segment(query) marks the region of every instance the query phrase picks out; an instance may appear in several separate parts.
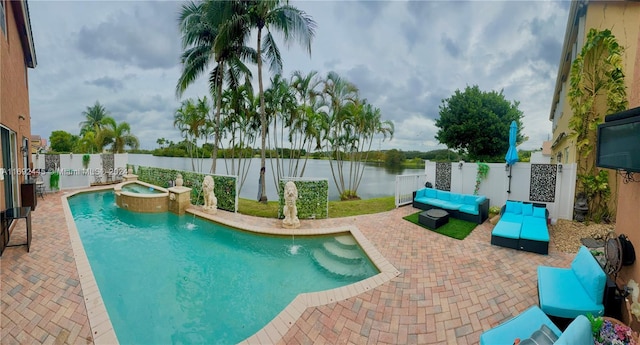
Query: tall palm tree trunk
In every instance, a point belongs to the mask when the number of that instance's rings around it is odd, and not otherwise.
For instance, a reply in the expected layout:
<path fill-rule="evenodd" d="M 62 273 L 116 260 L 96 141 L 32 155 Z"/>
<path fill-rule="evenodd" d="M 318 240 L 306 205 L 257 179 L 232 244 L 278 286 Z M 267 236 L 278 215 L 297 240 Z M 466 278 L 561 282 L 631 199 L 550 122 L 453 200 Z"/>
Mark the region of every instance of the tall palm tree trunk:
<path fill-rule="evenodd" d="M 212 153 L 212 160 L 211 173 L 214 174 L 216 173 L 217 161 L 218 150 L 218 146 L 220 142 L 220 116 L 222 104 L 221 100 L 222 98 L 222 79 L 217 87 L 216 108 L 216 113 L 214 121 L 214 143 Z M 224 59 L 220 63 L 220 67 L 219 71 L 223 71 L 221 72 L 224 73 Z M 220 76 L 217 76 L 216 79 L 220 79 Z"/>
<path fill-rule="evenodd" d="M 262 27 L 259 26 L 257 36 L 257 56 L 258 78 L 259 87 L 260 105 L 261 138 L 261 169 L 266 169 L 266 125 L 267 127 L 264 93 L 263 87 L 262 72 L 261 40 Z M 265 174 L 260 174 L 260 181 L 261 189 L 260 196 L 261 194 L 260 202 L 267 203 L 266 189 L 265 178 Z"/>

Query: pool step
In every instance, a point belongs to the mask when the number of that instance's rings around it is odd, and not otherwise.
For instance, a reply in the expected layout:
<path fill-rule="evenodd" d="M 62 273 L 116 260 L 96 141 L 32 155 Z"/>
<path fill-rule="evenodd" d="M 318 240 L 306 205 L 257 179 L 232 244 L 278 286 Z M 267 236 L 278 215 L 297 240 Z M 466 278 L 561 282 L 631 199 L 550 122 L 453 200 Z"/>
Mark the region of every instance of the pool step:
<path fill-rule="evenodd" d="M 355 246 L 352 247 L 352 249 L 347 249 L 333 241 L 331 242 L 327 242 L 323 243 L 323 247 L 327 252 L 343 261 L 348 261 L 346 262 L 353 261 L 362 260 L 363 258 L 362 254 L 357 250 Z"/>
<path fill-rule="evenodd" d="M 357 244 L 356 239 L 349 235 L 342 235 L 340 236 L 336 236 L 335 239 L 342 246 L 347 248 L 356 246 Z"/>
<path fill-rule="evenodd" d="M 323 250 L 319 249 L 315 249 L 312 253 L 312 257 L 317 264 L 324 269 L 329 272 L 336 275 L 346 277 L 366 277 L 366 272 L 364 268 L 361 264 L 351 264 L 340 261 L 332 257 Z"/>

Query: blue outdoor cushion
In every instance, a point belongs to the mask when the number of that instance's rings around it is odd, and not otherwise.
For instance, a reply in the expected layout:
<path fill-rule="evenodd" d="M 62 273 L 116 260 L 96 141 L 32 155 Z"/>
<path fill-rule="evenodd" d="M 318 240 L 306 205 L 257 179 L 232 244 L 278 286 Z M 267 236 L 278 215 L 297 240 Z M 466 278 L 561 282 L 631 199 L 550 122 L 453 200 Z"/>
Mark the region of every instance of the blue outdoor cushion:
<path fill-rule="evenodd" d="M 604 307 L 602 303 L 602 294 L 599 303 L 595 302 L 585 290 L 580 282 L 576 277 L 572 269 L 543 266 L 538 266 L 538 290 L 540 307 L 546 314 L 559 317 L 568 318 L 572 318 L 589 313 L 596 315 L 601 315 L 604 311 Z"/>
<path fill-rule="evenodd" d="M 437 199 L 434 199 L 422 196 L 416 196 L 414 199 L 414 201 L 425 204 L 427 204 L 431 205 L 433 201 L 437 201 Z"/>
<path fill-rule="evenodd" d="M 523 204 L 522 207 L 522 212 L 523 216 L 532 216 L 533 214 L 533 204 Z"/>
<path fill-rule="evenodd" d="M 453 203 L 463 204 L 463 196 L 459 194 L 455 193 L 452 193 L 451 192 L 449 201 Z"/>
<path fill-rule="evenodd" d="M 528 337 L 534 332 L 539 329 L 541 325 L 545 325 L 551 329 L 557 336 L 561 336 L 561 332 L 538 306 L 533 306 L 520 314 L 485 332 L 480 337 L 480 345 L 512 345 L 516 338 L 523 339 Z M 583 342 L 578 344 L 588 344 Z"/>
<path fill-rule="evenodd" d="M 477 200 L 477 196 L 473 195 L 464 195 L 463 198 L 463 203 L 467 205 L 476 205 L 477 203 L 476 198 Z"/>
<path fill-rule="evenodd" d="M 523 216 L 522 229 L 521 227 L 520 238 L 528 240 L 541 241 L 545 242 L 549 242 L 549 234 L 547 226 L 546 219 L 543 219 L 531 216 Z"/>
<path fill-rule="evenodd" d="M 538 207 L 533 207 L 533 216 L 535 217 L 542 218 L 546 219 L 546 208 Z"/>
<path fill-rule="evenodd" d="M 425 188 L 425 196 L 429 198 L 437 198 L 437 191 L 435 189 L 429 188 Z"/>
<path fill-rule="evenodd" d="M 594 340 L 593 335 L 591 329 L 591 325 L 588 319 L 584 315 L 580 315 L 573 320 L 554 344 L 555 345 L 564 345 L 587 344 L 594 344 Z"/>
<path fill-rule="evenodd" d="M 492 231 L 492 235 L 501 237 L 505 238 L 518 239 L 520 236 L 521 228 L 521 224 L 518 222 L 511 222 L 501 219 L 496 225 Z"/>
<path fill-rule="evenodd" d="M 522 202 L 508 201 L 506 203 L 506 208 L 505 212 L 516 214 L 521 214 L 522 208 Z"/>
<path fill-rule="evenodd" d="M 443 200 L 445 201 L 449 201 L 450 199 L 450 192 L 446 191 L 437 190 L 437 199 Z"/>
<path fill-rule="evenodd" d="M 571 264 L 571 268 L 579 282 L 580 282 L 593 301 L 602 304 L 605 285 L 606 283 L 606 276 L 603 270 L 591 253 L 585 246 L 581 246 L 576 256 Z"/>
<path fill-rule="evenodd" d="M 505 212 L 501 217 L 499 222 L 498 225 L 501 222 L 509 222 L 521 224 L 523 220 L 523 216 L 521 214 L 517 214 L 509 213 Z"/>
<path fill-rule="evenodd" d="M 458 210 L 462 205 L 462 204 L 450 202 L 451 201 L 446 201 L 438 200 L 438 203 L 440 207 L 448 210 Z"/>
<path fill-rule="evenodd" d="M 461 205 L 458 210 L 462 212 L 470 214 L 477 215 L 479 214 L 478 206 L 476 204 L 472 205 L 464 204 L 465 205 Z"/>

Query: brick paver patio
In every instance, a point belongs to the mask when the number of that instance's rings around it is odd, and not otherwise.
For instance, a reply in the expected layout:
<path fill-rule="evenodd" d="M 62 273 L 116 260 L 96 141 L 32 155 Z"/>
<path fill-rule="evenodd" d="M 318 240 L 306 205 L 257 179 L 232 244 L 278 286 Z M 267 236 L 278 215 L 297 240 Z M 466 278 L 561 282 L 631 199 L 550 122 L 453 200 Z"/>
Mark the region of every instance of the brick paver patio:
<path fill-rule="evenodd" d="M 536 266 L 541 265 L 568 266 L 574 255 L 556 252 L 552 242 L 548 256 L 522 252 L 490 245 L 490 232 L 493 226 L 487 222 L 479 226 L 463 242 L 434 233 L 403 220 L 403 216 L 418 211 L 409 206 L 384 213 L 328 220 L 303 221 L 303 228 L 355 225 L 400 272 L 399 276 L 370 291 L 348 299 L 322 306 L 308 308 L 281 339 L 282 344 L 476 344 L 483 331 L 537 303 Z M 61 203 L 61 193 L 46 195 L 32 215 L 33 237 L 30 254 L 25 247 L 6 248 L 1 259 L 1 344 L 82 344 L 93 343 L 92 333 Z M 219 211 L 219 216 L 249 224 L 270 227 L 279 226 L 276 220 L 251 217 Z M 12 243 L 23 241 L 24 221 L 19 221 L 12 238 Z"/>

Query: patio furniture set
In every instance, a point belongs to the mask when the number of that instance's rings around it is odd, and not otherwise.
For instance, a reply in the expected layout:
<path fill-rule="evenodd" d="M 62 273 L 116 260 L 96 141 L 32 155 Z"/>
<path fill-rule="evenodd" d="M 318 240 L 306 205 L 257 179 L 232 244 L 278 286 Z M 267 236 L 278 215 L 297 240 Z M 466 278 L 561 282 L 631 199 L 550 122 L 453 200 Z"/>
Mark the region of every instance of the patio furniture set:
<path fill-rule="evenodd" d="M 594 340 L 590 321 L 585 317 L 586 315 L 601 316 L 605 313 L 605 287 L 608 279 L 601 266 L 586 247 L 582 245 L 569 268 L 565 268 L 542 266 L 538 266 L 538 288 L 539 306 L 533 306 L 515 317 L 483 333 L 480 338 L 480 345 L 499 344 L 514 344 L 517 338 L 520 345 L 531 344 L 593 344 Z M 555 325 L 554 321 L 563 324 L 570 321 L 564 333 Z M 542 336 L 537 333 L 541 329 L 549 329 L 553 332 L 543 332 L 547 337 Z"/>
<path fill-rule="evenodd" d="M 431 188 L 424 188 L 413 192 L 413 207 L 424 210 L 437 209 L 441 209 L 447 212 L 451 217 L 472 222 L 479 224 L 483 223 L 488 217 L 489 200 L 484 196 L 455 193 Z"/>
<path fill-rule="evenodd" d="M 610 284 L 602 267 L 586 247 L 582 245 L 569 268 L 538 266 L 538 290 L 539 306 L 533 306 L 511 319 L 483 333 L 480 338 L 480 345 L 507 344 L 594 344 L 591 324 L 586 315 L 601 316 L 605 313 L 605 309 L 611 289 L 617 289 L 615 283 Z M 549 237 L 548 222 L 549 214 L 545 204 L 508 200 L 501 210 L 499 221 L 491 232 L 491 244 L 540 254 L 548 254 Z M 447 222 L 449 216 L 464 219 L 472 219 L 481 224 L 486 218 L 483 210 L 488 207 L 489 200 L 482 196 L 472 196 L 425 188 L 414 192 L 413 206 L 427 211 L 420 214 L 419 221 L 431 228 L 436 228 Z M 554 322 L 567 327 L 563 332 Z"/>
<path fill-rule="evenodd" d="M 549 213 L 544 204 L 515 201 L 507 201 L 501 210 L 500 219 L 492 231 L 490 244 L 542 254 L 548 254 L 549 234 L 547 223 Z"/>

